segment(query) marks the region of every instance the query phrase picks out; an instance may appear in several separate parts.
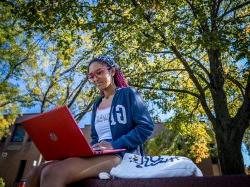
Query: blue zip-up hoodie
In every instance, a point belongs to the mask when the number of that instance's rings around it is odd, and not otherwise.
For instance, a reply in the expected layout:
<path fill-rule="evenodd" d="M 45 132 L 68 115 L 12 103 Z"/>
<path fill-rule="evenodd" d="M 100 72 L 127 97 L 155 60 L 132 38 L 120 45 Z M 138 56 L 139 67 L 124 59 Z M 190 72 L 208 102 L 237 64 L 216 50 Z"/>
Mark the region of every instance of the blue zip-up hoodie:
<path fill-rule="evenodd" d="M 124 88 L 117 88 L 114 96 L 112 101 L 109 119 L 112 138 L 111 145 L 112 143 L 113 148 L 118 149 L 123 148 L 127 149 L 127 152 L 132 152 L 139 151 L 138 155 L 139 154 L 143 155 L 142 145 L 153 132 L 154 124 L 144 103 L 140 96 L 136 90 L 130 87 Z M 95 117 L 97 108 L 103 98 L 99 98 L 93 106 L 92 116 L 91 123 L 91 131 L 92 145 L 98 143 L 98 137 L 97 133 L 95 129 Z"/>

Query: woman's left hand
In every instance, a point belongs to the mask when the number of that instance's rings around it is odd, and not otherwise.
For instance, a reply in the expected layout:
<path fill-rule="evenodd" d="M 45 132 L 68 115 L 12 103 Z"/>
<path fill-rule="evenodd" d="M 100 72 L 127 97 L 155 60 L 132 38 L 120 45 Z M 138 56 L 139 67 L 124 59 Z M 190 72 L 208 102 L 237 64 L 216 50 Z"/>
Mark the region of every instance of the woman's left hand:
<path fill-rule="evenodd" d="M 97 146 L 102 150 L 109 149 L 113 149 L 113 147 L 111 143 L 106 141 L 101 141 L 101 142 L 96 144 L 96 146 Z"/>

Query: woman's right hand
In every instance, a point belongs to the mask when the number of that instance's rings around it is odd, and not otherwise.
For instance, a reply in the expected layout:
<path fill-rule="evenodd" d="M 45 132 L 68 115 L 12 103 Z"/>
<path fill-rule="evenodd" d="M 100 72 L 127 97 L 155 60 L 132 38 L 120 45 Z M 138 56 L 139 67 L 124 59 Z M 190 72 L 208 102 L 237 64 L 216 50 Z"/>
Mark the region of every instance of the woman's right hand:
<path fill-rule="evenodd" d="M 101 150 L 100 146 L 97 144 L 99 143 L 92 145 L 92 149 L 95 150 Z"/>
<path fill-rule="evenodd" d="M 101 143 L 97 143 L 92 146 L 93 150 L 102 150 L 109 149 L 113 149 L 113 148 L 110 142 L 104 141 L 99 142 Z"/>

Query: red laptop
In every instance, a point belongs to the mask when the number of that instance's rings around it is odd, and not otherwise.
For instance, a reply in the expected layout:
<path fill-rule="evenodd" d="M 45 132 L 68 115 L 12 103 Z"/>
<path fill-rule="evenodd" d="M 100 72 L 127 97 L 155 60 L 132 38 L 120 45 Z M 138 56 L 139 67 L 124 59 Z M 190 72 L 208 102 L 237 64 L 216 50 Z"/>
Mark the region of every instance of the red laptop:
<path fill-rule="evenodd" d="M 112 154 L 119 152 L 125 151 L 126 149 L 99 150 L 97 151 L 92 149 L 83 134 L 81 130 L 78 126 L 67 106 L 61 106 L 50 111 L 22 121 L 21 122 L 27 132 L 31 137 L 34 143 L 43 156 L 45 160 L 59 160 L 64 159 L 70 157 L 90 157 L 95 155 Z"/>

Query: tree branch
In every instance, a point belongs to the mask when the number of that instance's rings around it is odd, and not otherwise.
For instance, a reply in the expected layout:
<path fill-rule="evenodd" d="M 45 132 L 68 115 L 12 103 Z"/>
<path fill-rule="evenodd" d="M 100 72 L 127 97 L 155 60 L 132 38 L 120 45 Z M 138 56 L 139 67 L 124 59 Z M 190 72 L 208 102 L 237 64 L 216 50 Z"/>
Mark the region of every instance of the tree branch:
<path fill-rule="evenodd" d="M 45 94 L 43 94 L 43 98 L 41 102 L 43 103 L 41 103 L 40 112 L 43 113 L 44 109 L 45 103 L 47 100 L 47 96 L 50 90 L 53 86 L 52 82 L 51 81 L 46 91 L 45 90 Z"/>
<path fill-rule="evenodd" d="M 204 82 L 205 82 L 207 88 L 212 88 L 211 87 L 211 86 L 209 82 L 204 76 L 197 72 L 194 73 L 199 76 L 203 81 Z M 204 89 L 203 88 L 203 90 L 204 90 Z M 210 89 L 210 90 L 211 90 L 212 89 Z"/>
<path fill-rule="evenodd" d="M 242 95 L 243 97 L 244 95 L 244 88 L 242 84 L 238 81 L 232 77 L 228 74 L 224 77 L 229 80 L 233 83 L 239 88 Z"/>
<path fill-rule="evenodd" d="M 95 99 L 93 99 L 86 107 L 84 110 L 74 116 L 77 122 L 78 121 L 79 122 L 82 118 L 89 110 L 92 106 L 95 101 Z"/>
<path fill-rule="evenodd" d="M 63 104 L 64 106 L 67 101 L 69 97 L 70 91 L 70 85 L 68 82 L 66 89 L 65 98 L 63 102 Z"/>
<path fill-rule="evenodd" d="M 238 125 L 243 125 L 242 127 L 243 129 L 247 129 L 249 127 L 250 123 L 249 124 L 250 118 L 250 74 L 249 72 L 246 88 L 244 94 L 244 100 L 242 104 L 234 118 L 234 120 L 238 122 Z"/>
<path fill-rule="evenodd" d="M 61 73 L 60 72 L 60 76 L 62 76 L 71 71 L 75 69 L 78 64 L 83 60 L 85 56 L 83 56 L 79 59 L 78 60 L 73 66 L 72 66 L 66 70 Z"/>
<path fill-rule="evenodd" d="M 197 94 L 187 90 L 176 89 L 168 88 L 161 88 L 163 87 L 159 88 L 156 88 L 152 86 L 143 86 L 135 84 L 129 84 L 132 86 L 138 88 L 153 90 L 168 91 L 172 92 L 183 93 L 191 95 L 199 99 L 200 99 L 200 95 Z"/>
<path fill-rule="evenodd" d="M 180 72 L 185 71 L 187 70 L 183 69 L 164 69 L 166 70 L 158 71 L 154 71 L 144 72 L 140 75 L 149 74 L 156 74 L 168 72 L 173 72 L 176 71 L 174 72 L 178 71 L 182 71 Z"/>
<path fill-rule="evenodd" d="M 215 14 L 216 12 L 216 16 L 218 16 L 219 9 L 221 4 L 223 0 L 218 0 L 216 7 Z M 217 1 L 215 0 L 214 0 L 215 2 Z"/>
<path fill-rule="evenodd" d="M 222 14 L 219 18 L 221 19 L 232 12 L 237 10 L 249 4 L 250 4 L 250 1 L 247 1 L 234 7 L 229 10 L 224 12 L 224 14 Z"/>
<path fill-rule="evenodd" d="M 25 58 L 16 64 L 12 67 L 11 68 L 10 70 L 4 79 L 3 82 L 8 80 L 12 74 L 16 69 L 16 68 L 22 64 L 29 59 L 27 57 Z"/>
<path fill-rule="evenodd" d="M 154 51 L 140 50 L 143 52 L 147 53 L 160 54 L 172 54 L 172 52 L 170 51 Z"/>
<path fill-rule="evenodd" d="M 199 101 L 201 100 L 197 99 L 197 101 L 196 105 L 192 111 L 191 110 L 190 116 L 190 120 L 192 117 L 194 112 L 196 111 L 199 106 L 200 102 Z"/>
<path fill-rule="evenodd" d="M 54 80 L 50 80 L 49 85 L 47 89 L 43 95 L 43 98 L 40 110 L 41 113 L 43 113 L 46 100 L 47 101 L 48 101 L 47 96 L 49 93 L 49 92 L 54 85 L 54 82 L 52 81 L 56 81 L 56 79 Z M 59 66 L 59 60 L 57 59 L 53 69 L 51 73 L 52 79 L 55 77 L 55 74 Z"/>
<path fill-rule="evenodd" d="M 191 79 L 195 85 L 200 94 L 200 100 L 203 107 L 208 116 L 212 123 L 215 119 L 206 102 L 205 94 L 203 89 L 199 82 L 195 76 L 194 73 L 190 67 L 187 62 L 183 57 L 179 51 L 177 50 L 176 46 L 172 45 L 171 48 L 179 60 L 180 60 L 187 71 Z"/>
<path fill-rule="evenodd" d="M 189 58 L 195 62 L 205 73 L 208 77 L 210 77 L 210 73 L 209 72 L 206 68 L 205 66 L 202 66 L 204 65 L 200 62 L 201 61 L 195 58 L 196 57 L 189 56 Z"/>
<path fill-rule="evenodd" d="M 196 19 L 199 21 L 199 25 L 200 25 L 199 30 L 200 34 L 205 33 L 203 32 L 208 32 L 209 28 L 208 30 L 207 18 L 206 21 L 204 21 L 200 22 L 200 20 L 198 18 L 198 14 L 197 10 L 194 6 L 191 1 L 187 0 L 185 0 L 190 7 L 194 17 Z"/>
<path fill-rule="evenodd" d="M 86 83 L 88 80 L 87 76 L 80 84 L 80 85 L 77 91 L 71 100 L 68 105 L 68 107 L 71 107 L 80 93 L 81 92 L 83 87 Z"/>

